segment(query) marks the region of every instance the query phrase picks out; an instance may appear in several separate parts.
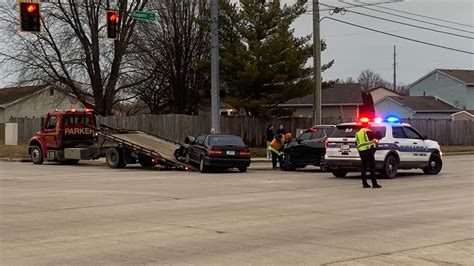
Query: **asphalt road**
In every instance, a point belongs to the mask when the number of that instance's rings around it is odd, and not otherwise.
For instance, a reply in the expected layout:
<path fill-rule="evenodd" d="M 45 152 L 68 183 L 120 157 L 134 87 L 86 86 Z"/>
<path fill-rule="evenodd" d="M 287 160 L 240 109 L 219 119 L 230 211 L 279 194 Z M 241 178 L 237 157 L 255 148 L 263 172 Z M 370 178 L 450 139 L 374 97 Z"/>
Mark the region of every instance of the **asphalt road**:
<path fill-rule="evenodd" d="M 474 155 L 444 157 L 444 170 L 438 176 L 426 176 L 419 170 L 405 172 L 397 179 L 380 181 L 383 189 L 362 189 L 357 175 L 336 179 L 329 173 L 321 173 L 315 168 L 290 173 L 271 170 L 268 164 L 256 163 L 245 173 L 220 173 L 202 174 L 194 172 L 161 171 L 136 168 L 113 170 L 101 163 L 86 163 L 76 166 L 67 166 L 55 164 L 37 165 L 26 163 L 0 162 L 0 265 L 51 264 L 107 265 L 116 264 L 262 264 L 266 263 L 289 264 L 358 264 L 362 265 L 405 264 L 417 265 L 436 264 L 474 264 Z"/>

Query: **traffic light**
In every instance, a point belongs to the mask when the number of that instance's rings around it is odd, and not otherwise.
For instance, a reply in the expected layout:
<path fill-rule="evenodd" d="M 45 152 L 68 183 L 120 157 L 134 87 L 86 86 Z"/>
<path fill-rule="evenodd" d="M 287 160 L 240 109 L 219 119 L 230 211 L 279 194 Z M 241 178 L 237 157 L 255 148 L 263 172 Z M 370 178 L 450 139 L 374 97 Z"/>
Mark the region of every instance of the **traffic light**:
<path fill-rule="evenodd" d="M 110 39 L 118 39 L 119 35 L 119 15 L 118 11 L 114 11 L 108 10 L 106 12 L 106 28 L 107 38 Z"/>
<path fill-rule="evenodd" d="M 39 3 L 27 2 L 21 2 L 19 3 L 20 21 L 20 31 L 29 32 L 34 32 L 36 33 L 41 31 L 41 24 L 40 5 Z"/>

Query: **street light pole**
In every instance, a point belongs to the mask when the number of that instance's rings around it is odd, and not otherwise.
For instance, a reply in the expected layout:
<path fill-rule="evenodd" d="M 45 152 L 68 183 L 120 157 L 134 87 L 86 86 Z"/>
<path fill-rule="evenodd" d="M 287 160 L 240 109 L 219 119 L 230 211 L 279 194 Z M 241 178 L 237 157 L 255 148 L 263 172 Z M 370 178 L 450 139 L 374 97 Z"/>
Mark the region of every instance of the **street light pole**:
<path fill-rule="evenodd" d="M 211 3 L 211 133 L 220 133 L 220 106 L 219 83 L 219 51 L 218 28 L 218 0 L 211 0 L 210 5 Z"/>
<path fill-rule="evenodd" d="M 313 75 L 315 81 L 313 85 L 313 125 L 321 124 L 321 49 L 320 26 L 319 1 L 320 0 L 313 0 Z"/>

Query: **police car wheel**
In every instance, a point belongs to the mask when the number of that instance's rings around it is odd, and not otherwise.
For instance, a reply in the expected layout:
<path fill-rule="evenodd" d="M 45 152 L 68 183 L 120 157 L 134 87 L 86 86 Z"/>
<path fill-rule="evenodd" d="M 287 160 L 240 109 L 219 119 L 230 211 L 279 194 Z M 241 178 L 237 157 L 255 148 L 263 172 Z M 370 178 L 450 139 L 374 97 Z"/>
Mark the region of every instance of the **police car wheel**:
<path fill-rule="evenodd" d="M 381 172 L 382 176 L 386 177 L 387 178 L 395 178 L 397 174 L 398 166 L 398 161 L 396 157 L 392 155 L 389 155 L 386 159 L 384 165 L 384 166 Z"/>
<path fill-rule="evenodd" d="M 428 166 L 423 169 L 424 173 L 430 175 L 435 175 L 439 173 L 441 171 L 442 167 L 442 161 L 441 157 L 437 154 L 432 154 L 430 157 L 428 164 Z"/>

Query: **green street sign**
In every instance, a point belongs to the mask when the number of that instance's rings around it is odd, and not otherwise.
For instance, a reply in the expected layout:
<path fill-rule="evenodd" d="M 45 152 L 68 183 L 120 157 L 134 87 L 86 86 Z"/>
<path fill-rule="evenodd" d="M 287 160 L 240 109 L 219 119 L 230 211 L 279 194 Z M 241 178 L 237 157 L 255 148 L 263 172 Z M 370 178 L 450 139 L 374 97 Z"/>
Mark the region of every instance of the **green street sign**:
<path fill-rule="evenodd" d="M 148 21 L 155 20 L 155 13 L 151 12 L 138 11 L 134 10 L 133 12 L 132 10 L 132 17 L 133 19 L 142 20 L 146 20 Z"/>

